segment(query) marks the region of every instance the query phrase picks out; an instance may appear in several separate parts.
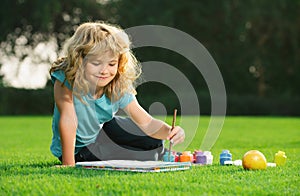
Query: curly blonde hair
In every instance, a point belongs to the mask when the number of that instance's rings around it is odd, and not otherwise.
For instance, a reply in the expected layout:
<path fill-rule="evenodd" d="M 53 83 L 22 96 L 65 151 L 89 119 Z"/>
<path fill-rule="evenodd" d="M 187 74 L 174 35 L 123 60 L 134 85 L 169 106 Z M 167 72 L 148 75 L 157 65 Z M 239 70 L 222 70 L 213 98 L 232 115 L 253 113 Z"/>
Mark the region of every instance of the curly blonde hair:
<path fill-rule="evenodd" d="M 53 63 L 50 70 L 50 74 L 58 70 L 63 70 L 66 76 L 66 80 L 70 83 L 73 89 L 73 94 L 82 101 L 82 96 L 89 94 L 89 84 L 85 77 L 85 59 L 102 53 L 108 51 L 112 52 L 114 54 L 119 56 L 117 73 L 115 77 L 108 85 L 104 87 L 104 94 L 113 101 L 117 101 L 126 93 L 131 93 L 136 94 L 135 85 L 136 79 L 141 75 L 141 69 L 137 60 L 130 49 L 131 43 L 127 34 L 118 26 L 102 22 L 89 22 L 81 24 L 76 30 L 73 36 L 68 40 L 64 46 L 64 50 L 67 56 L 58 59 Z"/>

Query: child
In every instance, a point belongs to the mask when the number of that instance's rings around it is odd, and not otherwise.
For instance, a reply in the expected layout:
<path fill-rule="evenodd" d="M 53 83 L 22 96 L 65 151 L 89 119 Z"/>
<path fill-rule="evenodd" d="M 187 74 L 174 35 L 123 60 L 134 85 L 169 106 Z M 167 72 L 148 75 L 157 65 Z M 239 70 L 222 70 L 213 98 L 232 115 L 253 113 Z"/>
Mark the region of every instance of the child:
<path fill-rule="evenodd" d="M 139 104 L 135 97 L 136 92 L 134 88 L 134 83 L 140 74 L 141 70 L 137 61 L 130 49 L 130 42 L 127 34 L 120 28 L 116 26 L 102 22 L 88 22 L 79 26 L 72 37 L 65 44 L 65 48 L 66 57 L 61 58 L 54 62 L 50 70 L 51 78 L 54 85 L 54 93 L 55 105 L 52 126 L 53 134 L 52 143 L 50 148 L 53 154 L 61 160 L 63 165 L 74 166 L 77 161 L 90 161 L 114 159 L 157 160 L 163 152 L 163 140 L 172 140 L 174 145 L 183 142 L 185 137 L 184 129 L 176 125 L 173 129 L 167 124 L 150 116 Z M 123 109 L 129 118 L 114 116 L 119 109 Z"/>

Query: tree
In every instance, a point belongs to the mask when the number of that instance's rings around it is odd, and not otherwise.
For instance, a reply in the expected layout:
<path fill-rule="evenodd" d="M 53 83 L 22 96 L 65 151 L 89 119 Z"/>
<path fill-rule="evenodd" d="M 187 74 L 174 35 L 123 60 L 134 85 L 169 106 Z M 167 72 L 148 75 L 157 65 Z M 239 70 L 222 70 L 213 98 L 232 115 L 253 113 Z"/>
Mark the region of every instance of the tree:
<path fill-rule="evenodd" d="M 226 1 L 200 1 L 192 0 L 188 1 L 178 0 L 167 0 L 163 1 L 157 0 L 150 1 L 124 0 L 110 4 L 118 10 L 118 22 L 126 27 L 147 24 L 154 24 L 170 26 L 186 32 L 193 36 L 205 46 L 215 59 L 223 75 L 227 89 L 229 93 L 244 94 L 253 94 L 261 97 L 265 97 L 285 94 L 289 96 L 294 95 L 300 95 L 298 85 L 300 80 L 297 76 L 300 71 L 300 2 L 299 0 L 291 1 L 262 1 L 258 0 L 238 1 L 234 0 Z M 194 80 L 194 84 L 200 91 L 203 86 L 203 81 L 197 82 L 193 69 L 190 68 L 184 72 Z M 168 61 L 172 61 L 174 66 L 185 63 L 178 56 L 171 60 L 168 53 L 162 59 Z M 155 53 L 156 49 L 148 52 L 148 58 L 152 58 L 156 54 L 162 51 Z M 128 13 L 126 7 L 132 8 Z M 143 54 L 144 59 L 147 56 Z"/>
<path fill-rule="evenodd" d="M 0 10 L 1 24 L 0 38 L 1 44 L 1 51 L 9 55 L 16 55 L 16 50 L 20 45 L 33 48 L 42 42 L 54 38 L 59 49 L 65 39 L 72 34 L 78 24 L 84 21 L 95 20 L 103 20 L 119 24 L 124 28 L 149 24 L 170 26 L 183 31 L 194 37 L 204 45 L 212 55 L 218 64 L 226 84 L 227 92 L 235 94 L 254 94 L 263 97 L 278 94 L 299 95 L 298 86 L 300 79 L 297 75 L 300 70 L 300 36 L 300 12 L 300 0 L 290 1 L 267 1 L 253 0 L 243 1 L 231 0 L 227 1 L 165 0 L 142 1 L 138 0 L 68 0 L 64 1 L 52 0 L 3 0 Z M 200 90 L 205 86 L 205 82 L 199 79 L 191 65 L 179 55 L 173 55 L 170 59 L 170 51 L 154 48 L 140 50 L 135 53 L 143 60 L 157 60 L 166 61 L 175 66 L 186 64 L 186 68 L 182 71 L 191 78 L 194 86 Z M 25 59 L 28 53 L 18 53 L 20 59 Z"/>
<path fill-rule="evenodd" d="M 51 52 L 58 53 L 60 47 L 67 37 L 69 37 L 73 32 L 75 27 L 83 21 L 94 20 L 106 20 L 105 15 L 104 5 L 95 0 L 68 0 L 64 1 L 54 0 L 3 0 L 0 10 L 0 14 L 1 22 L 0 26 L 1 30 L 0 35 L 1 48 L 0 53 L 2 57 L 0 65 L 4 63 L 5 59 L 18 59 L 19 68 L 23 61 L 30 59 L 31 63 L 37 64 L 45 63 L 50 64 L 53 59 L 53 54 L 51 60 L 50 55 L 46 56 L 34 52 L 38 50 L 45 50 L 40 46 L 42 42 L 45 46 L 50 42 L 55 45 Z"/>

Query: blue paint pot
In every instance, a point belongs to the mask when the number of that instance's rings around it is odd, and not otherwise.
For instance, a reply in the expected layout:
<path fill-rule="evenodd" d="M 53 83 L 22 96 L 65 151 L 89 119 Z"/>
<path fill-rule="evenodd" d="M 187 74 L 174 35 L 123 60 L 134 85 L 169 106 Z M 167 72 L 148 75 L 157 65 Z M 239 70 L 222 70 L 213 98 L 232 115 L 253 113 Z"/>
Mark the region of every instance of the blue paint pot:
<path fill-rule="evenodd" d="M 232 161 L 232 154 L 228 151 L 230 150 L 223 150 L 221 154 L 220 155 L 220 164 L 223 165 L 224 165 L 224 162 L 227 161 Z"/>
<path fill-rule="evenodd" d="M 170 157 L 170 161 L 169 158 L 169 151 L 166 151 L 162 158 L 163 158 L 163 161 L 166 162 L 175 162 L 175 157 L 171 152 Z"/>

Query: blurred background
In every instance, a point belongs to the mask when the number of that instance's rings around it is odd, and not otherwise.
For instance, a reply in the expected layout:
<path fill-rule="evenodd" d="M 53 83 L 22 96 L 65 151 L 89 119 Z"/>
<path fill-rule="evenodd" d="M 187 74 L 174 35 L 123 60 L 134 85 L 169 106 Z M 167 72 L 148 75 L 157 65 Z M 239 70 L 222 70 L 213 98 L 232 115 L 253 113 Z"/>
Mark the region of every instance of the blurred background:
<path fill-rule="evenodd" d="M 162 25 L 172 27 L 185 32 L 192 36 L 205 46 L 216 62 L 223 77 L 227 94 L 227 115 L 267 115 L 300 116 L 300 87 L 300 0 L 212 0 L 208 1 L 190 0 L 66 0 L 2 0 L 0 10 L 1 25 L 0 38 L 0 115 L 51 115 L 53 108 L 53 87 L 50 81 L 48 72 L 52 62 L 61 55 L 61 48 L 65 40 L 71 36 L 78 25 L 84 22 L 90 21 L 101 20 L 120 25 L 124 29 L 140 25 Z M 150 47 L 144 47 L 133 50 L 140 62 L 151 61 L 161 61 L 176 67 L 189 79 L 196 91 L 200 102 L 201 114 L 209 115 L 211 102 L 209 92 L 205 81 L 197 69 L 189 61 L 179 54 L 166 49 Z M 179 107 L 178 99 L 172 90 L 162 84 L 153 83 L 144 83 L 138 87 L 138 98 L 142 106 L 146 109 L 154 102 L 162 102 L 170 115 L 174 107 Z"/>

